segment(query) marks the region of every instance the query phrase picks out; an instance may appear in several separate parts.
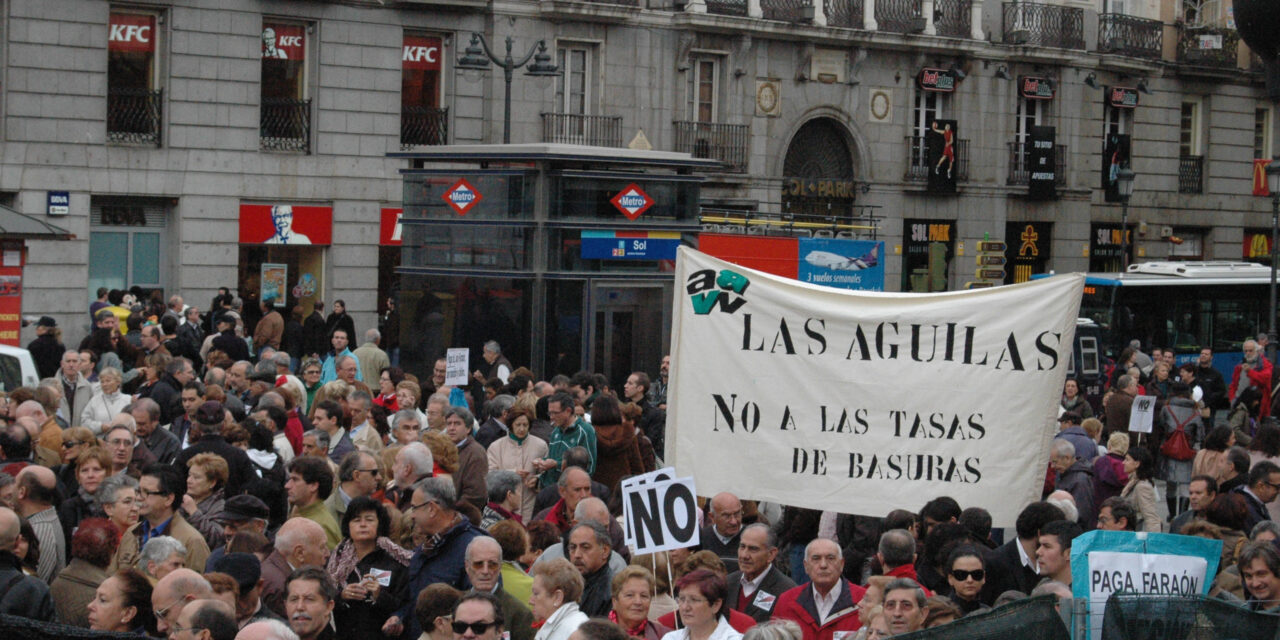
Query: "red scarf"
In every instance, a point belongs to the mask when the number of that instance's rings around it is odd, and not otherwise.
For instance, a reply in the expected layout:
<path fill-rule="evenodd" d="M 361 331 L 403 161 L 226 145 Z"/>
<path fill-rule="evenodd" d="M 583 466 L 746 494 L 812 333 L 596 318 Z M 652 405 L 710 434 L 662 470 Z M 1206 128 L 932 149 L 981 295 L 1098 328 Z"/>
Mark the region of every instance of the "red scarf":
<path fill-rule="evenodd" d="M 644 638 L 646 626 L 649 622 L 646 620 L 642 620 L 636 626 L 625 629 L 628 636 L 639 638 Z M 610 610 L 608 617 L 610 621 L 622 627 L 622 623 L 614 610 Z"/>

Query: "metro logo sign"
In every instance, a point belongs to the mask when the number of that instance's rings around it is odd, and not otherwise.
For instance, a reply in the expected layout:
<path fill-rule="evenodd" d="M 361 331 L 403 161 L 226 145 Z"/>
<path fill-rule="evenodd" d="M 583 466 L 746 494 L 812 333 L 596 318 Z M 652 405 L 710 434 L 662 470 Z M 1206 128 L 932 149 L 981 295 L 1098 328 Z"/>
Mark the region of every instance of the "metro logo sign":
<path fill-rule="evenodd" d="M 442 197 L 453 210 L 460 215 L 465 215 L 484 198 L 465 178 L 459 180 L 443 193 Z"/>
<path fill-rule="evenodd" d="M 654 204 L 654 200 L 633 182 L 611 199 L 611 203 L 630 220 L 634 221 Z"/>
<path fill-rule="evenodd" d="M 156 20 L 155 15 L 124 13 L 112 13 L 110 17 L 108 45 L 109 51 L 139 52 L 153 52 L 155 48 Z"/>
<path fill-rule="evenodd" d="M 402 63 L 402 68 L 420 70 L 441 70 L 441 39 L 436 37 L 406 35 L 403 42 Z"/>

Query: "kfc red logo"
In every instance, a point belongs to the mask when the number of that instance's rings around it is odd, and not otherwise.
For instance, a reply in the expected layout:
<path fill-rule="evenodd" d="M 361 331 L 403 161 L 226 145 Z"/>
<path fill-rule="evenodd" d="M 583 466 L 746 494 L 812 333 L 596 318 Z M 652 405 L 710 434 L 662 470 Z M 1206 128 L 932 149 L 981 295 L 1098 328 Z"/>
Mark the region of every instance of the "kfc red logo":
<path fill-rule="evenodd" d="M 404 69 L 426 70 L 439 70 L 441 66 L 441 50 L 442 44 L 440 38 L 420 36 L 408 36 L 404 36 L 402 59 L 402 65 Z"/>
<path fill-rule="evenodd" d="M 303 60 L 305 56 L 305 43 L 303 31 L 304 27 L 300 25 L 278 24 L 265 25 L 262 34 L 262 58 L 268 58 L 294 60 Z"/>
<path fill-rule="evenodd" d="M 112 51 L 124 51 L 149 52 L 154 50 L 155 26 L 155 16 L 143 14 L 112 13 L 110 17 L 108 47 Z"/>

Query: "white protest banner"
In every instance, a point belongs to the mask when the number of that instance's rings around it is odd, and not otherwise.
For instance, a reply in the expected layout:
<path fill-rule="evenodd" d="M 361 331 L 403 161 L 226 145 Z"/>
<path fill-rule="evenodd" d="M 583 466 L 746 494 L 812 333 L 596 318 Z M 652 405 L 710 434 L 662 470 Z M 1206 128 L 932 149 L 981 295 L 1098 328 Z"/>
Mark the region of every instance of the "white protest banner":
<path fill-rule="evenodd" d="M 626 534 L 636 554 L 645 554 L 674 549 L 695 546 L 700 543 L 697 513 L 698 508 L 693 478 L 678 478 L 628 486 L 624 489 L 622 498 L 627 511 L 624 523 Z"/>
<path fill-rule="evenodd" d="M 1100 639 L 1106 602 L 1111 593 L 1120 591 L 1143 594 L 1192 595 L 1207 595 L 1218 566 L 1222 549 L 1222 541 L 1198 537 L 1168 534 L 1097 530 L 1080 535 L 1072 541 L 1071 552 L 1072 593 L 1074 599 L 1088 601 L 1089 638 Z"/>
<path fill-rule="evenodd" d="M 647 473 L 628 477 L 622 480 L 620 484 L 620 489 L 624 494 L 631 488 L 648 483 L 675 478 L 675 469 L 670 466 Z M 624 527 L 624 544 L 634 547 L 635 542 L 632 536 L 632 527 Z M 631 522 L 629 501 L 623 499 L 623 510 L 624 522 Z"/>
<path fill-rule="evenodd" d="M 742 498 L 879 517 L 896 508 L 916 511 L 932 498 L 949 495 L 963 505 L 987 508 L 996 527 L 1012 526 L 1022 506 L 1039 499 L 1050 441 L 1057 430 L 1056 411 L 1068 364 L 1084 282 L 1083 274 L 1063 275 L 1011 286 L 923 295 L 848 291 L 803 283 L 740 267 L 681 246 L 678 254 L 666 458 L 684 473 L 691 473 L 705 496 L 728 490 Z"/>
<path fill-rule="evenodd" d="M 448 348 L 446 355 L 446 374 L 445 385 L 452 386 L 464 386 L 468 384 L 469 353 L 469 349 L 465 348 Z"/>
<path fill-rule="evenodd" d="M 1156 397 L 1154 396 L 1136 396 L 1132 404 L 1128 429 L 1130 431 L 1144 433 L 1151 433 L 1153 428 L 1153 421 Z"/>

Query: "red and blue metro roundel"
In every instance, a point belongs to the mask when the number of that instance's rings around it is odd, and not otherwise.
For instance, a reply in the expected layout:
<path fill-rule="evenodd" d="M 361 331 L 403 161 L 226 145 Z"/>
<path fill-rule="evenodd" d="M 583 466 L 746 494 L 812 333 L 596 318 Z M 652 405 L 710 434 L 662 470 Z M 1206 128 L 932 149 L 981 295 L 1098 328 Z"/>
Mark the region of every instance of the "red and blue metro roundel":
<path fill-rule="evenodd" d="M 459 180 L 444 192 L 442 196 L 446 203 L 460 215 L 464 215 L 484 198 L 471 184 L 464 178 Z"/>
<path fill-rule="evenodd" d="M 654 200 L 638 186 L 633 182 L 612 198 L 610 202 L 630 220 L 634 221 L 654 204 Z"/>

